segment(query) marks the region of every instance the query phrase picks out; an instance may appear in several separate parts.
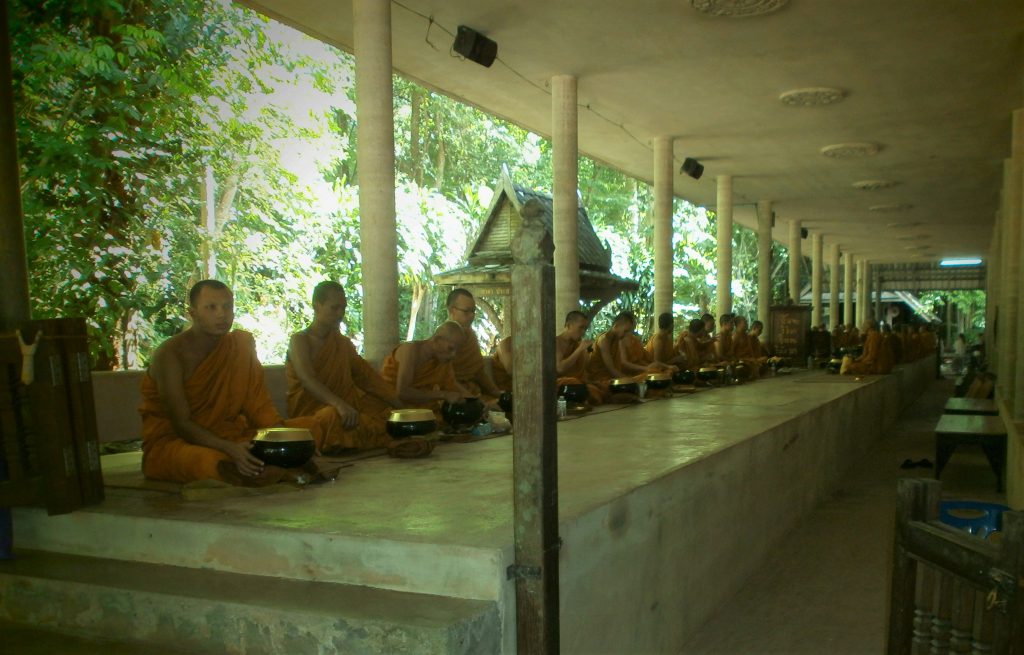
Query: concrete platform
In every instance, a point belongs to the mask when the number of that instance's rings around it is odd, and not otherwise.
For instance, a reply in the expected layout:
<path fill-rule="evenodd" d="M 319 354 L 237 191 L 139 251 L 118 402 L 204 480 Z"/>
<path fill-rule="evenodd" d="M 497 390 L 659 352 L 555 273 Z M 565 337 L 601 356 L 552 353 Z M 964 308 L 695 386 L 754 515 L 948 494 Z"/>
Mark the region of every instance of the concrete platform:
<path fill-rule="evenodd" d="M 812 371 L 638 405 L 559 424 L 562 635 L 564 653 L 671 652 L 740 586 L 767 556 L 773 544 L 834 489 L 843 473 L 934 377 L 934 362 L 929 359 L 897 369 L 892 375 L 853 380 Z M 501 652 L 514 652 L 514 588 L 504 577 L 512 552 L 511 439 L 506 437 L 474 443 L 442 445 L 429 460 L 370 459 L 345 470 L 336 482 L 292 493 L 191 503 L 159 492 L 111 490 L 104 505 L 57 518 L 32 509 L 15 512 L 16 540 L 19 548 L 175 567 L 491 602 L 495 629 L 501 631 Z"/>

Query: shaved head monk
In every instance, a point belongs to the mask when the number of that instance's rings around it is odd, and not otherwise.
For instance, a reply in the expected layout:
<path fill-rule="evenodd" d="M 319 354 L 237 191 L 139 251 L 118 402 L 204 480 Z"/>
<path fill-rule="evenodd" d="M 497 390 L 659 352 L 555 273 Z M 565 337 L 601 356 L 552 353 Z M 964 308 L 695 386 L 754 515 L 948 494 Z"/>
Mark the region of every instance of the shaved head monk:
<path fill-rule="evenodd" d="M 619 378 L 637 377 L 650 371 L 663 369 L 663 365 L 646 363 L 638 363 L 632 360 L 628 349 L 630 345 L 628 338 L 636 339 L 632 335 L 636 322 L 633 312 L 623 311 L 615 317 L 611 329 L 600 336 L 588 363 L 587 374 L 590 382 L 599 383 Z"/>
<path fill-rule="evenodd" d="M 391 409 L 401 406 L 393 388 L 358 354 L 352 342 L 339 331 L 347 305 L 345 291 L 338 282 L 326 281 L 317 285 L 312 294 L 314 317 L 311 326 L 291 336 L 286 365 L 286 375 L 288 383 L 288 411 L 291 416 L 316 416 L 325 430 L 321 451 L 325 454 L 346 449 L 366 449 L 390 446 L 392 440 L 386 433 L 386 422 Z"/>
<path fill-rule="evenodd" d="M 466 289 L 456 288 L 447 296 L 446 305 L 449 320 L 458 324 L 464 331 L 465 337 L 452 363 L 458 383 L 474 395 L 484 395 L 492 403 L 502 392 L 486 369 L 478 338 L 473 329 L 472 324 L 476 314 L 476 304 L 473 295 Z"/>
<path fill-rule="evenodd" d="M 393 386 L 400 401 L 410 407 L 430 408 L 439 415 L 443 401 L 457 402 L 472 394 L 457 382 L 453 365 L 457 353 L 467 337 L 462 327 L 454 321 L 447 321 L 438 327 L 434 334 L 428 339 L 402 343 L 384 360 L 381 373 L 382 378 Z"/>
<path fill-rule="evenodd" d="M 249 452 L 256 429 L 282 425 L 282 420 L 266 390 L 263 371 L 256 354 L 253 336 L 247 332 L 231 329 L 234 316 L 233 295 L 227 286 L 216 280 L 205 280 L 195 284 L 190 291 L 188 312 L 193 324 L 190 328 L 164 342 L 156 351 L 146 376 L 142 379 L 143 471 L 147 478 L 183 483 L 210 478 L 236 482 L 241 478 L 255 478 L 263 472 L 263 463 Z M 309 428 L 318 442 L 323 432 L 312 418 L 289 420 L 288 425 Z"/>
<path fill-rule="evenodd" d="M 685 360 L 677 351 L 674 341 L 673 328 L 674 322 L 672 313 L 666 312 L 658 316 L 658 332 L 647 341 L 646 348 L 653 362 L 672 365 L 682 365 Z"/>
<path fill-rule="evenodd" d="M 566 316 L 562 333 L 557 336 L 555 349 L 557 382 L 558 386 L 574 384 L 587 384 L 588 390 L 588 402 L 592 404 L 600 404 L 607 395 L 607 384 L 602 386 L 588 383 L 587 372 L 587 364 L 593 344 L 592 340 L 586 338 L 586 333 L 590 325 L 590 319 L 581 311 L 571 311 Z"/>

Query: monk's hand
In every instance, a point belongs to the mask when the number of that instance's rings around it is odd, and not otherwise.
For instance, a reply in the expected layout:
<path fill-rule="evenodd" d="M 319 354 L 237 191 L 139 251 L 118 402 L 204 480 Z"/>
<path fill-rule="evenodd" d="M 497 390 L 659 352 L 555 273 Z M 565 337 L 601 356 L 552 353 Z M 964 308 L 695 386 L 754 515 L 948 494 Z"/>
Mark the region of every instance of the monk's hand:
<path fill-rule="evenodd" d="M 342 422 L 343 427 L 346 429 L 352 429 L 358 424 L 359 416 L 358 411 L 346 403 L 339 401 L 334 406 Z"/>
<path fill-rule="evenodd" d="M 453 391 L 443 391 L 442 399 L 450 403 L 457 403 L 462 402 L 464 398 L 464 394 L 459 392 Z"/>
<path fill-rule="evenodd" d="M 578 346 L 577 350 L 589 350 L 593 345 L 593 341 L 589 339 L 582 339 L 579 346 Z"/>
<path fill-rule="evenodd" d="M 238 470 L 242 475 L 252 477 L 260 475 L 264 467 L 264 463 L 250 452 L 252 445 L 251 441 L 244 443 L 232 443 L 228 448 L 228 453 L 234 462 Z"/>

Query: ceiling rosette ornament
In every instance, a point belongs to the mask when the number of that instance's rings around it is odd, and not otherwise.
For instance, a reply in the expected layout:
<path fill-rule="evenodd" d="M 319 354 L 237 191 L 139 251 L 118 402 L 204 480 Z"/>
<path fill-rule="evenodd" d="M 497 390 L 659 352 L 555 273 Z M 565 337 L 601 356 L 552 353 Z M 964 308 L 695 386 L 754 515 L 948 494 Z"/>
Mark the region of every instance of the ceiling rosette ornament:
<path fill-rule="evenodd" d="M 829 105 L 841 101 L 847 94 L 841 89 L 830 87 L 809 87 L 791 90 L 780 94 L 779 99 L 782 104 L 793 107 L 813 107 Z"/>
<path fill-rule="evenodd" d="M 702 13 L 714 16 L 731 17 L 747 17 L 763 15 L 776 11 L 787 4 L 789 0 L 689 0 L 694 9 Z"/>
<path fill-rule="evenodd" d="M 843 143 L 826 146 L 821 149 L 821 154 L 827 157 L 835 159 L 848 159 L 864 157 L 876 155 L 881 149 L 878 144 L 865 142 L 856 142 L 854 143 Z"/>

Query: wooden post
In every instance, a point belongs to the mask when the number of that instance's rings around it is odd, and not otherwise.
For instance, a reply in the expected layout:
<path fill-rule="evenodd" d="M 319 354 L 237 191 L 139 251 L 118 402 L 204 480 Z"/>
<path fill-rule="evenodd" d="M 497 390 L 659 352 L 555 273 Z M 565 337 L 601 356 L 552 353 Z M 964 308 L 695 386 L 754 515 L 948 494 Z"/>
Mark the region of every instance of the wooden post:
<path fill-rule="evenodd" d="M 930 646 L 931 619 L 930 602 L 932 592 L 930 571 L 924 571 L 909 554 L 906 546 L 910 521 L 925 521 L 937 516 L 940 482 L 908 478 L 899 480 L 894 539 L 892 573 L 890 591 L 890 618 L 887 653 L 891 655 L 911 655 L 913 642 L 917 647 L 915 653 Z"/>
<path fill-rule="evenodd" d="M 1003 613 L 1003 620 L 997 622 L 992 641 L 992 652 L 1013 655 L 1021 655 L 1024 651 L 1024 512 L 1007 512 L 1002 515 L 1002 545 L 998 560 L 998 568 L 1002 573 L 1006 584 L 999 595 L 997 605 L 992 611 Z"/>
<path fill-rule="evenodd" d="M 556 378 L 555 369 L 554 268 L 551 264 L 553 244 L 540 218 L 543 209 L 535 199 L 524 204 L 522 228 L 513 241 L 512 298 L 513 369 L 517 372 L 513 383 L 514 413 L 513 459 L 515 563 L 509 568 L 508 576 L 515 579 L 518 653 L 534 655 L 559 653 L 559 606 L 557 469 Z"/>
<path fill-rule="evenodd" d="M 0 6 L 0 290 L 0 328 L 12 328 L 30 318 L 30 309 L 27 264 L 24 230 L 20 193 L 19 171 L 13 101 L 10 42 L 7 15 L 8 2 Z"/>

